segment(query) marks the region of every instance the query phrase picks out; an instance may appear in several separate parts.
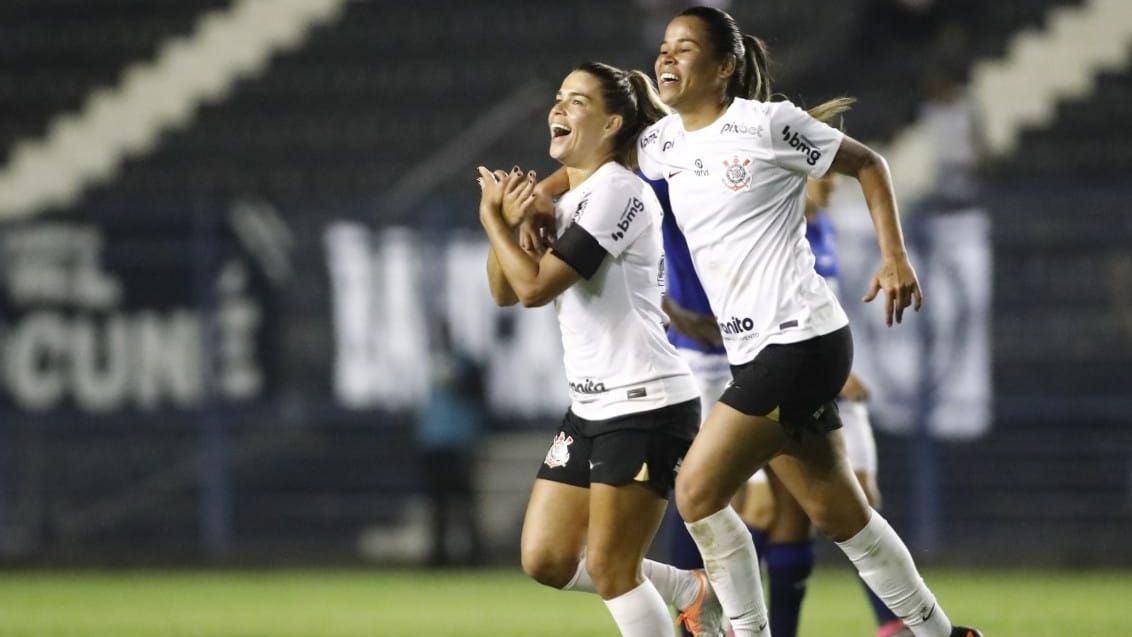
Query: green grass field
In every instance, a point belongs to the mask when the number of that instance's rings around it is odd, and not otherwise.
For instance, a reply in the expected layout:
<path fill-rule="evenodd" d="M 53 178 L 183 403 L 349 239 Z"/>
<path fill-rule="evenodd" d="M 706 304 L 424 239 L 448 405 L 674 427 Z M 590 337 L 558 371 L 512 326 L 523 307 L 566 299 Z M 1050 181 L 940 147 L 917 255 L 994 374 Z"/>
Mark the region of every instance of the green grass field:
<path fill-rule="evenodd" d="M 594 596 L 548 590 L 525 579 L 516 570 L 434 574 L 411 571 L 266 571 L 43 573 L 9 572 L 0 577 L 0 637 L 394 637 L 423 635 L 460 637 L 541 636 L 591 637 L 617 635 L 602 603 Z M 990 637 L 1116 637 L 1132 635 L 1132 572 L 1077 573 L 1053 571 L 932 571 L 926 576 L 952 617 L 977 624 Z M 873 633 L 862 592 L 846 570 L 822 570 L 814 576 L 804 612 L 802 637 L 870 637 Z"/>

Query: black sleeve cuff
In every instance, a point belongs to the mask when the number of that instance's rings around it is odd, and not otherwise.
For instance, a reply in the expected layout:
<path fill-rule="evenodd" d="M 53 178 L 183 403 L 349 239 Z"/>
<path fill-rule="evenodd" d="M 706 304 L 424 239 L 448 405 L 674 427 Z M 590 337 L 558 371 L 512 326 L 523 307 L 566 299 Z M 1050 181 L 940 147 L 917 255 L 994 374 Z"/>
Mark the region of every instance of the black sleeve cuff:
<path fill-rule="evenodd" d="M 574 223 L 564 231 L 562 235 L 556 241 L 552 251 L 583 278 L 588 280 L 593 276 L 601 265 L 608 253 L 593 236 L 578 224 Z"/>

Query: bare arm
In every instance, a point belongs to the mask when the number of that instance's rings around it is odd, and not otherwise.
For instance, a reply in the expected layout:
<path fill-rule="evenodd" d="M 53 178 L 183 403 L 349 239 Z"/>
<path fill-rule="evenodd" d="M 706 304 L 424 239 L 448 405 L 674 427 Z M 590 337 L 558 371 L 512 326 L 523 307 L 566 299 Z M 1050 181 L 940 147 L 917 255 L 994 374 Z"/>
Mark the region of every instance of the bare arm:
<path fill-rule="evenodd" d="M 569 178 L 565 167 L 561 167 L 552 174 L 538 182 L 535 187 L 535 194 L 546 201 L 560 196 L 569 190 Z"/>
<path fill-rule="evenodd" d="M 500 180 L 481 167 L 481 186 L 484 190 L 480 208 L 480 219 L 491 246 L 488 264 L 489 279 L 493 286 L 493 296 L 498 300 L 511 298 L 502 287 L 505 283 L 517 301 L 528 307 L 542 306 L 552 300 L 578 280 L 579 275 L 561 259 L 549 252 L 538 258 L 522 249 L 515 239 L 512 230 L 503 216 L 503 192 L 515 192 L 515 198 L 519 199 L 523 208 L 528 209 L 534 206 L 534 198 L 517 191 L 509 191 L 510 180 L 524 177 L 508 175 Z M 496 296 L 498 284 L 500 295 Z"/>
<path fill-rule="evenodd" d="M 487 272 L 490 290 L 493 298 L 497 305 L 501 307 L 513 305 L 519 301 L 518 297 L 511 286 L 503 272 L 493 247 L 489 247 L 487 262 Z"/>
<path fill-rule="evenodd" d="M 530 199 L 534 188 L 535 173 L 531 170 L 523 177 L 517 167 L 509 174 L 499 170 L 492 173 L 481 172 L 480 183 L 493 177 L 495 187 L 484 189 L 484 195 L 481 201 L 481 216 L 485 208 L 501 211 L 503 220 L 507 223 L 509 232 L 514 233 L 513 227 L 517 224 L 524 226 L 529 225 L 530 218 L 524 215 L 530 207 Z M 498 306 L 513 306 L 519 299 L 503 271 L 494 247 L 489 247 L 487 262 L 487 273 L 490 291 Z M 536 260 L 542 256 L 541 244 L 522 248 Z M 520 227 L 520 235 L 524 233 L 524 228 Z"/>
<path fill-rule="evenodd" d="M 668 296 L 663 296 L 662 301 L 662 308 L 669 319 L 673 328 L 677 331 L 706 345 L 713 346 L 722 346 L 722 337 L 719 326 L 713 315 L 693 312 L 672 301 Z"/>
<path fill-rule="evenodd" d="M 831 170 L 854 178 L 860 182 L 878 237 L 882 258 L 887 259 L 896 258 L 905 254 L 903 235 L 898 216 L 894 192 L 887 163 L 878 153 L 849 137 L 845 137 L 834 159 Z"/>
<path fill-rule="evenodd" d="M 877 152 L 846 135 L 842 142 L 831 167 L 832 171 L 855 178 L 860 184 L 866 200 L 877 236 L 883 263 L 872 279 L 869 290 L 863 300 L 868 303 L 883 289 L 886 295 L 885 317 L 887 325 L 892 325 L 893 317 L 898 324 L 902 321 L 903 310 L 914 303 L 914 309 L 918 311 L 922 304 L 922 296 L 915 272 L 909 262 L 899 219 L 891 177 L 886 161 Z"/>
<path fill-rule="evenodd" d="M 517 300 L 526 307 L 538 307 L 548 303 L 576 282 L 580 277 L 572 268 L 551 252 L 546 252 L 541 259 L 536 260 L 515 242 L 501 215 L 497 214 L 481 215 L 481 220 L 502 274 Z"/>

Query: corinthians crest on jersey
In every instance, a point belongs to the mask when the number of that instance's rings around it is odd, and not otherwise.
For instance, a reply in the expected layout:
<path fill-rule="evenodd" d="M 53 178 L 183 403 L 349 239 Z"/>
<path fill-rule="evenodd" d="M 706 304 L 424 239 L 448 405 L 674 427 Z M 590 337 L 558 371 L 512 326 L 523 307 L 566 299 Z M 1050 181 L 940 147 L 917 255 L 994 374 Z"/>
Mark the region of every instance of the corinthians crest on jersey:
<path fill-rule="evenodd" d="M 738 156 L 734 156 L 731 161 L 723 160 L 724 169 L 723 184 L 732 190 L 737 191 L 744 189 L 751 183 L 752 179 L 751 165 L 752 161 L 749 157 L 741 160 Z"/>

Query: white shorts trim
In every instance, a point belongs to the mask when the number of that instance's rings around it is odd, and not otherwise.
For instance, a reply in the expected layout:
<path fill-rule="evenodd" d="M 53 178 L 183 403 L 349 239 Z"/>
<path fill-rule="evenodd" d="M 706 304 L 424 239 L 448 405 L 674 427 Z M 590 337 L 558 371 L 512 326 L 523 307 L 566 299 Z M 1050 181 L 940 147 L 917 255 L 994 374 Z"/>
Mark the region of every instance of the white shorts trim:
<path fill-rule="evenodd" d="M 704 420 L 732 379 L 730 366 L 725 354 L 711 354 L 689 349 L 677 348 L 678 353 L 688 364 L 692 372 L 698 388 L 701 402 L 701 416 Z"/>
<path fill-rule="evenodd" d="M 838 404 L 840 416 L 843 425 L 842 430 L 846 445 L 846 455 L 851 468 L 856 473 L 864 472 L 876 476 L 878 467 L 877 454 L 874 436 L 867 406 L 864 402 L 841 400 Z"/>

